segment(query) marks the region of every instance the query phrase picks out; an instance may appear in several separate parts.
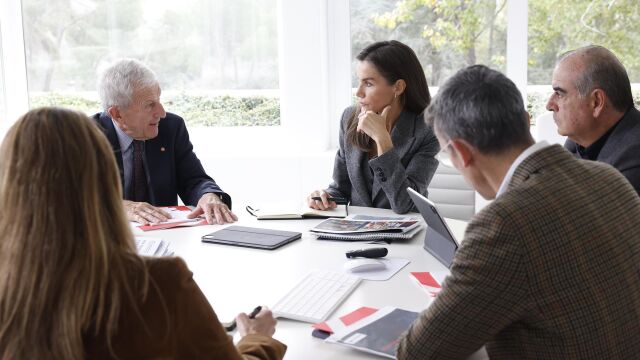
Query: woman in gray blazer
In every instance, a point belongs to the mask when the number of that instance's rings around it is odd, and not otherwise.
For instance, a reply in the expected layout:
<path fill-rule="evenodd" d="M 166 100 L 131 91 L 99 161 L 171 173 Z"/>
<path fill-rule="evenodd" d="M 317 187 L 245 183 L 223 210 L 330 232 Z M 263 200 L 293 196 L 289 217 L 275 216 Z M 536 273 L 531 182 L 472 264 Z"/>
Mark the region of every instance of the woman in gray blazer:
<path fill-rule="evenodd" d="M 358 61 L 357 72 L 359 84 L 356 94 L 359 103 L 346 109 L 342 116 L 338 151 L 336 155 L 332 182 L 328 189 L 313 191 L 307 200 L 310 207 L 323 210 L 336 207 L 336 203 L 328 198 L 346 198 L 351 205 L 383 208 L 390 208 L 398 214 L 416 210 L 405 188 L 410 187 L 426 196 L 428 186 L 438 165 L 435 155 L 439 152 L 439 144 L 432 130 L 423 121 L 423 112 L 431 100 L 423 69 L 413 50 L 399 41 L 381 41 L 368 46 L 356 57 Z M 322 200 L 313 200 L 317 196 Z"/>

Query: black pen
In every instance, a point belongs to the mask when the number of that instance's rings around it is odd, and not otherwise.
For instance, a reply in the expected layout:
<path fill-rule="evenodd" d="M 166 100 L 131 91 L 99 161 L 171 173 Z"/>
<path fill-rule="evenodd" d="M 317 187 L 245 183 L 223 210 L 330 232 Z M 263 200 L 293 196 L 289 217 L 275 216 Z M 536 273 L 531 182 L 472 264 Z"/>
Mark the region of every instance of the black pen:
<path fill-rule="evenodd" d="M 347 204 L 348 200 L 344 198 L 334 197 L 330 197 L 326 199 L 329 201 L 335 202 L 335 203 L 340 205 Z M 312 200 L 322 201 L 322 198 L 320 197 L 312 197 Z"/>
<path fill-rule="evenodd" d="M 248 315 L 249 319 L 254 319 L 257 314 L 262 310 L 262 306 L 258 306 Z"/>
<path fill-rule="evenodd" d="M 237 324 L 235 319 L 229 323 L 223 324 L 224 327 L 227 332 L 230 332 L 236 329 Z M 249 319 L 254 319 L 257 314 L 262 310 L 262 306 L 258 306 L 248 315 Z"/>

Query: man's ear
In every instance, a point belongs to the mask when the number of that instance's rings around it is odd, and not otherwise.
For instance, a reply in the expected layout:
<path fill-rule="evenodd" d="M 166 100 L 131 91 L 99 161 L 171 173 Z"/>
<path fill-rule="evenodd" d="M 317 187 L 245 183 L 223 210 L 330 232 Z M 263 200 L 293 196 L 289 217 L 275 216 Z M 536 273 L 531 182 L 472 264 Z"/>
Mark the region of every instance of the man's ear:
<path fill-rule="evenodd" d="M 121 124 L 122 122 L 122 117 L 119 108 L 116 106 L 112 106 L 107 109 L 107 112 L 110 116 L 116 123 Z"/>
<path fill-rule="evenodd" d="M 605 92 L 601 89 L 594 89 L 591 93 L 590 104 L 592 107 L 592 113 L 594 118 L 598 118 L 602 114 L 605 109 L 605 105 L 607 98 Z"/>
<path fill-rule="evenodd" d="M 462 167 L 468 167 L 474 160 L 474 154 L 473 147 L 467 142 L 463 140 L 456 139 L 451 141 L 451 145 L 453 148 L 456 154 L 452 156 L 457 156 L 460 160 Z"/>

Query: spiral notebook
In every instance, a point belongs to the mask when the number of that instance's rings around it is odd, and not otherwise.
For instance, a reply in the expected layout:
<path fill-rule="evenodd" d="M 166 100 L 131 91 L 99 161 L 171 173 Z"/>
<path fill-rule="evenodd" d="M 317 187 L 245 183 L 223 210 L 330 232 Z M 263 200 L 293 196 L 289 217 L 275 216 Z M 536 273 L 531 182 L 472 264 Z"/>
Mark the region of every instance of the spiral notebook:
<path fill-rule="evenodd" d="M 313 233 L 318 240 L 329 240 L 352 241 L 359 241 L 382 240 L 404 240 L 411 239 L 415 234 L 421 230 L 421 226 L 417 226 L 408 232 L 404 233 L 375 232 L 371 233 L 345 234 L 321 233 Z"/>

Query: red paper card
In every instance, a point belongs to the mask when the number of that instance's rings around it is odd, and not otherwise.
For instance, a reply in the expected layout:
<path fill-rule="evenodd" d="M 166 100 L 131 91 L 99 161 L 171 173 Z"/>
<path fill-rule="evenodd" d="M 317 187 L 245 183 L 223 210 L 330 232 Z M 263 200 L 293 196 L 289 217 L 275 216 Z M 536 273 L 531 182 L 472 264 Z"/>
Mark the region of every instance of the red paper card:
<path fill-rule="evenodd" d="M 354 311 L 336 319 L 330 320 L 325 322 L 314 324 L 313 327 L 317 329 L 330 333 L 334 333 L 332 327 L 341 327 L 348 326 L 376 312 L 378 309 L 367 307 L 360 307 Z M 336 322 L 340 320 L 340 323 Z"/>
<path fill-rule="evenodd" d="M 420 284 L 436 288 L 441 288 L 440 284 L 437 282 L 429 272 L 411 272 L 411 275 L 415 277 L 415 278 Z"/>

